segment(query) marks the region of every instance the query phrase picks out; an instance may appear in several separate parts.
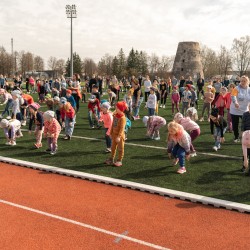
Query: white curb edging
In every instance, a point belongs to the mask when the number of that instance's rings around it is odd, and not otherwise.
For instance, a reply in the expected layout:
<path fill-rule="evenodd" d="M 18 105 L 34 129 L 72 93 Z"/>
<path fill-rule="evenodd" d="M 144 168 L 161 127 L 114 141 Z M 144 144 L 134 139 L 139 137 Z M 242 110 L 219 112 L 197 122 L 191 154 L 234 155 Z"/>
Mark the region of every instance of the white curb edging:
<path fill-rule="evenodd" d="M 212 205 L 218 208 L 225 208 L 229 210 L 233 210 L 238 211 L 244 213 L 250 213 L 250 205 L 223 200 L 184 192 L 163 188 L 153 186 L 149 185 L 141 184 L 129 181 L 126 181 L 118 179 L 80 172 L 79 171 L 69 170 L 51 166 L 21 160 L 4 157 L 0 156 L 0 162 L 10 163 L 11 164 L 30 168 L 54 173 L 87 180 L 99 182 L 100 183 L 111 184 L 115 186 L 130 188 L 130 189 L 135 190 L 166 196 L 173 198 L 178 198 L 178 199 L 190 201 L 196 203 L 201 203 L 205 205 Z"/>

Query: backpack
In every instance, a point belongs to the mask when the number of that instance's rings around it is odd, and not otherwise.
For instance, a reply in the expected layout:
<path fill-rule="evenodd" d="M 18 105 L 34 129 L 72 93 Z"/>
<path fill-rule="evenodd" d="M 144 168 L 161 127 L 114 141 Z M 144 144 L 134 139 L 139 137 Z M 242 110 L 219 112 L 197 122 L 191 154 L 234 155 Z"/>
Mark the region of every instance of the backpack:
<path fill-rule="evenodd" d="M 248 148 L 250 148 L 250 130 L 247 130 L 243 132 L 242 137 L 242 145 L 243 145 Z"/>

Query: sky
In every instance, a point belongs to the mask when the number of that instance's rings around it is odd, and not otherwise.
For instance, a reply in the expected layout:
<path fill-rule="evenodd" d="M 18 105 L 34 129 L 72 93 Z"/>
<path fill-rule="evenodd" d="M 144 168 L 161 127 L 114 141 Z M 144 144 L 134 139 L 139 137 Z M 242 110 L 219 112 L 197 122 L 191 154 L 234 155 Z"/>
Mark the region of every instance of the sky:
<path fill-rule="evenodd" d="M 75 0 L 71 2 L 64 0 L 0 0 L 0 45 L 11 53 L 11 38 L 13 38 L 15 51 L 28 51 L 43 58 L 46 63 L 50 56 L 66 59 L 70 57 L 70 21 L 67 17 L 65 8 L 66 4 L 76 4 L 77 18 L 73 20 L 73 50 L 83 58 L 92 58 L 97 62 L 106 54 L 117 55 L 121 47 L 127 56 L 132 47 L 146 52 L 150 55 L 154 53 L 161 57 L 175 55 L 179 41 L 196 41 L 218 51 L 222 45 L 230 49 L 234 38 L 239 38 L 250 34 L 249 24 L 250 20 L 249 10 L 250 6 L 250 0 L 133 0 Z"/>

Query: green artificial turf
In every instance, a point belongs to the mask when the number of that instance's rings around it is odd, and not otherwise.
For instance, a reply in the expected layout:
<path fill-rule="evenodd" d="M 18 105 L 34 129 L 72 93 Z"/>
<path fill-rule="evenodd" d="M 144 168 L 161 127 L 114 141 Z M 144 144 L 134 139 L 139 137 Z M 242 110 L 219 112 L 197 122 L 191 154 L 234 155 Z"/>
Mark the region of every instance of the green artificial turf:
<path fill-rule="evenodd" d="M 33 144 L 35 141 L 34 135 L 29 136 L 27 132 L 24 132 L 24 137 L 17 140 L 17 145 L 14 147 L 4 146 L 5 140 L 1 139 L 0 150 L 2 156 L 24 160 L 64 168 L 136 182 L 166 188 L 222 199 L 249 204 L 250 204 L 250 193 L 249 189 L 250 177 L 246 176 L 239 171 L 242 165 L 242 161 L 240 158 L 242 155 L 241 144 L 237 144 L 233 143 L 233 134 L 229 133 L 225 135 L 226 141 L 218 152 L 214 152 L 212 148 L 214 144 L 213 139 L 210 133 L 209 122 L 199 122 L 201 129 L 201 136 L 193 143 L 199 155 L 192 158 L 186 165 L 187 169 L 187 173 L 180 175 L 176 173 L 177 166 L 172 167 L 172 161 L 168 159 L 167 154 L 165 149 L 158 149 L 129 145 L 129 143 L 147 145 L 166 148 L 166 141 L 167 131 L 166 127 L 160 130 L 161 140 L 156 142 L 145 138 L 146 129 L 141 120 L 134 121 L 128 135 L 127 145 L 125 145 L 125 155 L 122 167 L 118 168 L 102 164 L 109 155 L 105 153 L 104 132 L 102 129 L 90 129 L 87 118 L 87 103 L 81 103 L 80 110 L 77 116 L 77 121 L 73 135 L 76 136 L 102 139 L 101 141 L 82 139 L 84 138 L 73 138 L 69 141 L 64 141 L 60 136 L 58 152 L 56 155 L 52 156 L 44 152 L 46 148 L 46 140 L 43 140 L 44 148 L 37 149 L 33 149 Z M 161 108 L 159 110 L 159 115 L 165 117 L 168 123 L 172 118 L 169 99 L 165 110 Z M 202 154 L 199 153 L 212 153 L 238 157 L 238 159 L 224 158 Z M 147 111 L 142 104 L 141 109 L 140 116 L 146 115 Z"/>

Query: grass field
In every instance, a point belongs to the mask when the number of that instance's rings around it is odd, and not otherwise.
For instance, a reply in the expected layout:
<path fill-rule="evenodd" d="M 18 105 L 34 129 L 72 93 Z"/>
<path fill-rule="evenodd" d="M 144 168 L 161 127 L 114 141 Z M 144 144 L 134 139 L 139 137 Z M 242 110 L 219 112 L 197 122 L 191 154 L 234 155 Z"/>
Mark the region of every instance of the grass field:
<path fill-rule="evenodd" d="M 161 148 L 148 148 L 129 144 L 129 143 L 147 145 L 166 148 L 166 143 L 167 129 L 164 128 L 160 131 L 161 135 L 161 141 L 152 141 L 145 138 L 146 129 L 140 119 L 133 122 L 131 131 L 129 129 L 127 144 L 125 147 L 125 157 L 123 161 L 123 166 L 119 168 L 104 165 L 103 163 L 108 156 L 105 152 L 105 141 L 89 140 L 81 138 L 74 138 L 70 141 L 64 141 L 61 136 L 59 140 L 59 146 L 58 153 L 53 156 L 46 154 L 44 151 L 46 147 L 46 140 L 43 141 L 44 146 L 40 149 L 33 149 L 34 136 L 29 136 L 27 132 L 24 132 L 24 137 L 17 140 L 17 146 L 11 147 L 4 145 L 3 132 L 1 132 L 1 141 L 0 148 L 2 156 L 20 159 L 33 162 L 100 175 L 146 184 L 198 194 L 221 199 L 250 204 L 250 193 L 249 188 L 250 178 L 242 174 L 239 170 L 242 164 L 241 155 L 242 157 L 241 144 L 235 144 L 233 141 L 233 134 L 226 133 L 226 141 L 218 152 L 212 152 L 213 142 L 208 122 L 199 123 L 201 128 L 201 136 L 195 141 L 194 145 L 199 155 L 193 158 L 186 164 L 187 170 L 186 174 L 180 175 L 176 173 L 177 167 L 172 167 L 172 161 L 168 159 L 166 150 Z M 75 125 L 74 136 L 104 139 L 104 131 L 101 129 L 91 129 L 88 124 L 86 103 L 81 103 L 80 111 L 77 115 L 77 124 Z M 172 120 L 169 98 L 166 109 L 159 109 L 159 115 L 164 117 L 168 122 Z M 141 117 L 148 112 L 142 104 L 140 115 Z M 215 155 L 224 155 L 233 156 L 239 158 L 223 158 Z M 214 156 L 202 154 L 199 153 L 213 153 Z"/>

